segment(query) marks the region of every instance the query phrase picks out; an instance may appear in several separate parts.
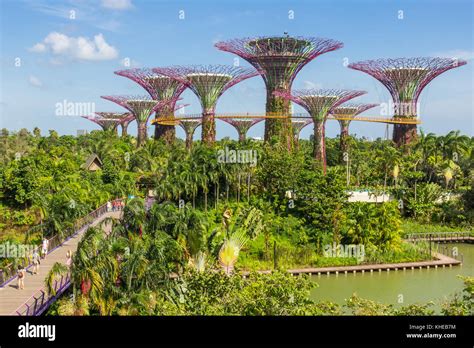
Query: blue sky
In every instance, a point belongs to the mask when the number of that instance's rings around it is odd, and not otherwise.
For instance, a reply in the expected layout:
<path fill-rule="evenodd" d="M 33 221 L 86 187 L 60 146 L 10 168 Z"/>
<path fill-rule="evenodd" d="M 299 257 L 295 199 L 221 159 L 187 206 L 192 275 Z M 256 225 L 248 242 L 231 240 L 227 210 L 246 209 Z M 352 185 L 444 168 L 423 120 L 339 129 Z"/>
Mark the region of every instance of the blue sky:
<path fill-rule="evenodd" d="M 353 101 L 386 103 L 391 99 L 385 88 L 369 75 L 346 68 L 343 62 L 387 57 L 443 56 L 467 59 L 468 65 L 446 72 L 431 82 L 421 95 L 420 104 L 423 131 L 444 134 L 456 128 L 469 135 L 474 134 L 474 91 L 473 2 L 469 0 L 435 0 L 285 1 L 272 0 L 218 1 L 85 0 L 48 1 L 44 0 L 0 0 L 1 24 L 0 44 L 1 60 L 0 128 L 17 129 L 40 127 L 44 134 L 50 129 L 55 129 L 61 134 L 76 134 L 77 129 L 97 129 L 97 125 L 76 116 L 56 116 L 56 104 L 65 101 L 95 103 L 95 111 L 121 111 L 119 106 L 101 99 L 99 95 L 122 94 L 146 95 L 145 91 L 128 79 L 115 75 L 113 71 L 124 68 L 124 59 L 128 59 L 133 66 L 144 67 L 190 64 L 233 64 L 235 56 L 212 47 L 217 40 L 256 35 L 281 35 L 285 31 L 292 35 L 329 37 L 344 42 L 344 48 L 320 56 L 303 68 L 295 80 L 294 89 L 310 87 L 364 89 L 368 94 Z M 265 92 L 262 78 L 256 77 L 236 85 L 224 94 L 217 105 L 217 112 L 263 112 L 265 108 Z M 374 138 L 385 135 L 385 124 L 353 122 L 350 132 L 362 136 Z M 190 104 L 185 113 L 200 113 L 199 101 L 190 91 L 185 91 L 182 102 Z M 228 136 L 236 138 L 236 131 L 218 120 L 217 138 Z M 338 132 L 338 123 L 329 121 L 326 134 L 334 137 Z M 259 124 L 250 131 L 249 136 L 263 136 L 263 124 Z M 307 138 L 311 132 L 311 126 L 302 131 L 302 137 Z M 364 114 L 376 116 L 380 111 L 377 107 Z M 241 60 L 243 66 L 249 65 Z"/>

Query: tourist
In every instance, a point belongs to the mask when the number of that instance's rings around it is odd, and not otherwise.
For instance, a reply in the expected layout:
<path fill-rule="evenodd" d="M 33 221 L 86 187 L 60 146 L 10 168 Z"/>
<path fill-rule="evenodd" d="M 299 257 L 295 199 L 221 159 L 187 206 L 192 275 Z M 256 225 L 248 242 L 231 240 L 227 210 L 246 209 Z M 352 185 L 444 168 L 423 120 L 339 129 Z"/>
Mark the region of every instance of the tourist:
<path fill-rule="evenodd" d="M 40 256 L 37 249 L 35 249 L 32 256 L 33 265 L 33 269 L 32 273 L 34 274 L 38 274 L 39 273 L 40 257 Z"/>
<path fill-rule="evenodd" d="M 112 210 L 112 204 L 109 200 L 107 203 L 107 212 L 113 211 Z"/>
<path fill-rule="evenodd" d="M 42 258 L 44 259 L 46 257 L 48 250 L 49 243 L 48 239 L 44 238 L 42 244 Z"/>
<path fill-rule="evenodd" d="M 18 281 L 18 285 L 17 287 L 19 290 L 24 289 L 24 279 L 26 275 L 26 272 L 23 266 L 19 265 L 21 266 L 18 266 L 18 271 L 17 275 Z"/>
<path fill-rule="evenodd" d="M 72 254 L 71 250 L 68 250 L 66 256 L 66 265 L 70 268 L 72 264 Z"/>

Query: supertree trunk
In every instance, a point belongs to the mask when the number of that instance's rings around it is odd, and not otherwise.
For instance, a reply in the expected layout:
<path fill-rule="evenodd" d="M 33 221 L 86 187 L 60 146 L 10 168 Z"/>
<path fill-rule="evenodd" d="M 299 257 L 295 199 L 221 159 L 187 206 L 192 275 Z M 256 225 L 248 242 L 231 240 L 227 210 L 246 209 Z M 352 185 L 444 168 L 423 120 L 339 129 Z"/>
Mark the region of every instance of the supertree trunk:
<path fill-rule="evenodd" d="M 213 108 L 208 108 L 203 111 L 202 118 L 202 132 L 201 137 L 203 144 L 212 146 L 215 142 L 216 138 L 216 136 L 215 113 Z"/>
<path fill-rule="evenodd" d="M 239 142 L 245 142 L 246 138 L 246 132 L 248 131 L 244 130 L 239 130 L 238 132 L 239 138 Z"/>
<path fill-rule="evenodd" d="M 141 147 L 142 146 L 146 143 L 147 137 L 147 124 L 146 122 L 142 122 L 138 123 L 137 121 L 137 147 Z"/>
<path fill-rule="evenodd" d="M 289 151 L 293 148 L 294 142 L 291 120 L 290 118 L 269 118 L 265 120 L 265 127 L 264 140 L 267 142 L 274 138 L 279 142 L 286 145 Z M 268 115 L 276 115 L 280 116 L 285 115 L 290 115 L 291 109 L 291 101 L 279 96 L 273 95 L 273 91 L 268 91 L 267 96 L 266 111 Z"/>
<path fill-rule="evenodd" d="M 176 131 L 175 126 L 171 125 L 165 125 L 156 123 L 155 126 L 154 135 L 154 139 L 157 140 L 162 139 L 166 142 L 165 143 L 169 145 L 173 144 L 176 138 Z M 164 112 L 160 113 L 156 113 L 155 118 L 155 119 L 162 118 L 170 118 L 174 118 L 173 111 L 169 111 L 173 109 L 169 109 L 167 113 Z M 161 116 L 161 115 L 165 115 L 166 116 Z"/>
<path fill-rule="evenodd" d="M 128 135 L 127 131 L 128 127 L 128 124 L 123 124 L 122 127 L 122 131 L 121 133 L 122 137 L 126 137 Z"/>
<path fill-rule="evenodd" d="M 415 124 L 396 124 L 394 125 L 393 134 L 393 141 L 397 147 L 401 147 L 401 146 L 409 144 L 417 138 L 417 125 Z"/>
<path fill-rule="evenodd" d="M 322 167 L 324 174 L 326 173 L 326 161 L 325 138 L 325 120 L 314 120 L 314 136 L 313 155 L 315 159 Z"/>
<path fill-rule="evenodd" d="M 339 159 L 341 163 L 343 163 L 345 154 L 347 154 L 349 150 L 349 143 L 348 145 L 349 137 L 349 123 L 344 121 L 339 123 L 341 128 L 340 133 L 340 157 Z"/>
<path fill-rule="evenodd" d="M 185 145 L 186 143 L 186 148 L 189 152 L 192 148 L 193 142 L 193 133 L 189 133 L 191 134 L 186 134 L 186 138 Z"/>

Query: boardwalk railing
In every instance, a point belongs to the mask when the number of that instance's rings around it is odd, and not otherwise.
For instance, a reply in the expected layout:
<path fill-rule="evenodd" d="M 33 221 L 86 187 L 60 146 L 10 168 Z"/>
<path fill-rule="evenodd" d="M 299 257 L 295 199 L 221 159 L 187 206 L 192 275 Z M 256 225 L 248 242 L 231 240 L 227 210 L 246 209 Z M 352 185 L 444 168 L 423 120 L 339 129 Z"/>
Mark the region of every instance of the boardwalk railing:
<path fill-rule="evenodd" d="M 70 279 L 70 273 L 60 277 L 60 279 L 56 280 L 53 287 L 55 291 L 55 295 L 49 294 L 47 293 L 46 289 L 43 288 L 39 290 L 32 296 L 13 313 L 22 316 L 37 316 L 42 314 L 49 306 L 53 302 L 61 295 L 62 295 L 71 284 Z"/>
<path fill-rule="evenodd" d="M 473 238 L 473 234 L 470 232 L 432 232 L 428 233 L 410 233 L 405 236 L 405 239 L 410 240 L 428 240 L 437 241 L 464 240 L 468 239 Z"/>
<path fill-rule="evenodd" d="M 57 234 L 48 239 L 49 243 L 48 254 L 53 251 L 88 225 L 94 220 L 107 212 L 107 202 L 85 216 L 76 220 L 72 228 L 67 228 L 61 235 Z M 1 268 L 0 273 L 0 288 L 10 281 L 16 276 L 17 270 L 15 263 L 11 263 Z M 32 265 L 32 258 L 33 252 L 25 258 L 21 264 L 26 268 Z M 117 199 L 111 202 L 122 202 L 122 199 Z M 32 250 L 40 251 L 40 245 Z"/>

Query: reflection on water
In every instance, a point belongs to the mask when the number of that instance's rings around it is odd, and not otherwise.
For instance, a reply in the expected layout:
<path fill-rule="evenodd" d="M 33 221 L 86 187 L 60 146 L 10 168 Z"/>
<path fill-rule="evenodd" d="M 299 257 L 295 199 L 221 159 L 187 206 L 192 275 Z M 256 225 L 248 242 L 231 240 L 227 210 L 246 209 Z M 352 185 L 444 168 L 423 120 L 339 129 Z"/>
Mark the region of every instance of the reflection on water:
<path fill-rule="evenodd" d="M 458 243 L 454 244 L 444 244 L 449 247 L 458 247 L 459 254 L 463 254 L 463 265 L 450 268 L 438 268 L 390 271 L 360 273 L 348 273 L 348 274 L 312 276 L 313 280 L 320 286 L 312 291 L 311 296 L 315 301 L 327 300 L 341 304 L 354 293 L 363 298 L 397 306 L 434 301 L 439 309 L 439 302 L 449 298 L 453 294 L 462 290 L 463 282 L 456 275 L 474 276 L 474 244 Z M 398 302 L 401 294 L 403 298 L 403 303 Z"/>

